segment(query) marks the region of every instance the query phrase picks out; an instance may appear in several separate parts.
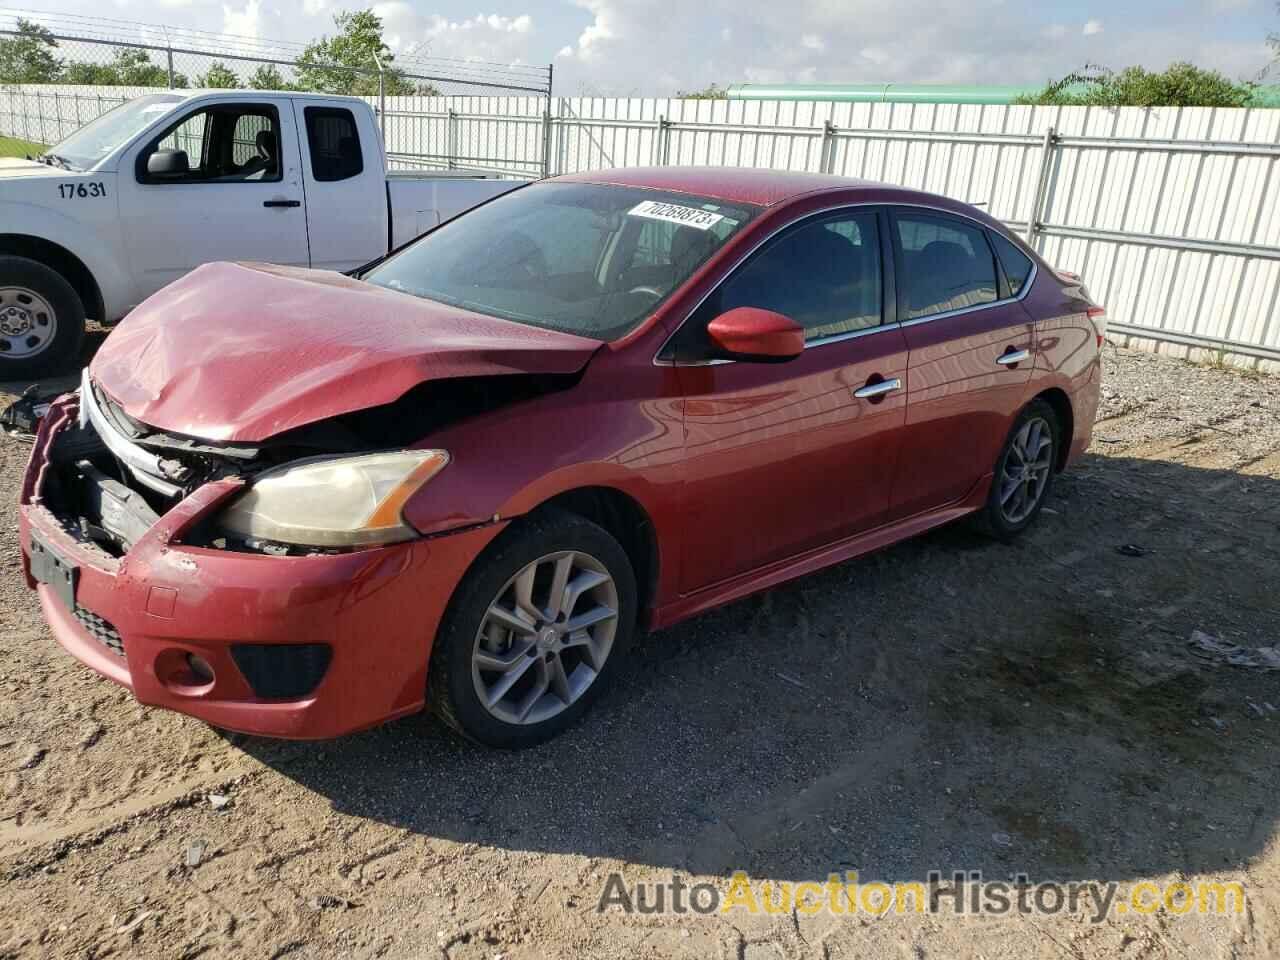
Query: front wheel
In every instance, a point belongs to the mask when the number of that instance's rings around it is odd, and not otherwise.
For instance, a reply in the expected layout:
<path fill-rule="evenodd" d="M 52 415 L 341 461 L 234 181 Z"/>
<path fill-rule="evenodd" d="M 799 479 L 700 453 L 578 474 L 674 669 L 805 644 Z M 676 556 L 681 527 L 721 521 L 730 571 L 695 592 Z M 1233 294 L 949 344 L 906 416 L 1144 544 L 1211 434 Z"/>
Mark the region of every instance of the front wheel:
<path fill-rule="evenodd" d="M 1036 399 L 1026 406 L 1017 417 L 998 458 L 987 502 L 979 516 L 980 523 L 988 532 L 1000 539 L 1010 540 L 1028 527 L 1040 512 L 1051 489 L 1060 441 L 1060 429 L 1056 413 L 1050 405 L 1041 399 Z"/>
<path fill-rule="evenodd" d="M 460 584 L 435 641 L 428 676 L 428 701 L 438 715 L 461 734 L 486 745 L 511 748 L 529 746 L 551 738 L 575 722 L 606 686 L 636 626 L 637 594 L 633 568 L 623 548 L 607 531 L 582 517 L 559 510 L 518 522 L 484 552 Z"/>
<path fill-rule="evenodd" d="M 48 266 L 29 258 L 14 256 L 0 256 L 0 380 L 25 380 L 63 371 L 77 360 L 84 334 L 85 316 L 83 304 L 75 290 L 63 276 Z"/>

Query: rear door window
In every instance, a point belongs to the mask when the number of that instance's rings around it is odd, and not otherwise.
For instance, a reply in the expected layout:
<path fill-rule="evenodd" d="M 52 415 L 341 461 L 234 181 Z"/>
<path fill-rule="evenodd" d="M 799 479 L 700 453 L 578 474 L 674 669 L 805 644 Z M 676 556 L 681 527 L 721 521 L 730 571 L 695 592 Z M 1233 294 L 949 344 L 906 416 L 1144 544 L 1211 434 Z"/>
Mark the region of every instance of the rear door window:
<path fill-rule="evenodd" d="M 348 109 L 329 107 L 305 107 L 304 114 L 313 179 L 320 182 L 336 182 L 357 176 L 363 172 L 362 151 L 354 115 Z"/>
<path fill-rule="evenodd" d="M 903 276 L 899 279 L 900 315 L 907 320 L 978 306 L 998 300 L 997 274 L 994 255 L 982 227 L 947 216 L 900 211 L 895 215 L 895 231 L 900 253 Z"/>

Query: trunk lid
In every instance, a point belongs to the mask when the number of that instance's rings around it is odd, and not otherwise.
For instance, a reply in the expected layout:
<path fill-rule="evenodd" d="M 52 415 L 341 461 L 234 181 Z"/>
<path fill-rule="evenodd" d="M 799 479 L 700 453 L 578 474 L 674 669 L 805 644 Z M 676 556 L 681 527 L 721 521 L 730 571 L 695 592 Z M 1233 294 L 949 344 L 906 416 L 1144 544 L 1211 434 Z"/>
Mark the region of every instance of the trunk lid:
<path fill-rule="evenodd" d="M 92 378 L 132 418 L 160 430 L 208 440 L 252 443 L 309 423 L 394 401 L 409 389 L 428 380 L 522 373 L 570 374 L 582 369 L 601 342 L 494 318 L 384 289 L 335 273 L 257 264 L 216 263 L 202 266 L 145 301 L 108 337 L 89 367 Z"/>

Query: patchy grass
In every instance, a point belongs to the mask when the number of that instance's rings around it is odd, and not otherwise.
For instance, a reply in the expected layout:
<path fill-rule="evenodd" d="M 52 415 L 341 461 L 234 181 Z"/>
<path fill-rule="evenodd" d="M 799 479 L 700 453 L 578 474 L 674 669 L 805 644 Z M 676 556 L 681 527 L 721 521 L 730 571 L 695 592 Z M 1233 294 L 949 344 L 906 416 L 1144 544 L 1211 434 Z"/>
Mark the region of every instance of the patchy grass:
<path fill-rule="evenodd" d="M 45 151 L 46 147 L 37 143 L 9 137 L 0 136 L 0 157 L 16 157 L 20 158 L 30 155 L 34 156 Z"/>

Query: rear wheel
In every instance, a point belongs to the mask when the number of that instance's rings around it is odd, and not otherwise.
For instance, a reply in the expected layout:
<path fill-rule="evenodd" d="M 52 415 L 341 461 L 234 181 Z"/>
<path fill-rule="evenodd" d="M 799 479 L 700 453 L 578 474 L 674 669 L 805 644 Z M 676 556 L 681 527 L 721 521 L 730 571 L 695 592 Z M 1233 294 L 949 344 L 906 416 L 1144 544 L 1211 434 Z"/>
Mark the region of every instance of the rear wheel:
<path fill-rule="evenodd" d="M 428 699 L 438 716 L 465 736 L 493 747 L 522 747 L 542 742 L 573 724 L 606 687 L 635 627 L 637 599 L 634 572 L 624 550 L 606 530 L 577 515 L 556 511 L 521 522 L 491 546 L 462 581 L 437 636 L 429 670 Z"/>
<path fill-rule="evenodd" d="M 1053 407 L 1037 398 L 1025 407 L 1016 419 L 998 459 L 987 502 L 979 517 L 980 524 L 991 534 L 1007 541 L 1018 535 L 1032 523 L 1043 507 L 1052 485 L 1060 440 L 1060 427 Z"/>
<path fill-rule="evenodd" d="M 67 280 L 50 267 L 25 257 L 3 256 L 0 260 L 0 380 L 21 380 L 61 372 L 77 360 L 84 334 L 85 314 L 80 298 Z"/>

